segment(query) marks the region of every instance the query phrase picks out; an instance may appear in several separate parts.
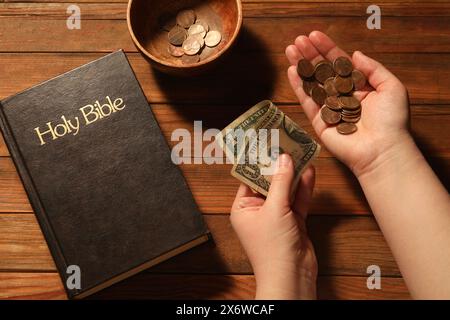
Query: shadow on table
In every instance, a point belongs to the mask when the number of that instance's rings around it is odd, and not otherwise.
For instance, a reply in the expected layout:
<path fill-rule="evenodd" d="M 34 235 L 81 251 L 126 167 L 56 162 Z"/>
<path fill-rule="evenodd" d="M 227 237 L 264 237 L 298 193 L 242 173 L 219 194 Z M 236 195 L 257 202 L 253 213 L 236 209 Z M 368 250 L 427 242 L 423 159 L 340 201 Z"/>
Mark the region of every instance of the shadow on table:
<path fill-rule="evenodd" d="M 215 299 L 223 297 L 229 292 L 232 285 L 232 279 L 226 276 L 219 274 L 227 272 L 225 265 L 218 253 L 214 241 L 208 242 L 190 250 L 163 263 L 140 273 L 99 292 L 88 298 L 92 300 L 115 299 L 183 299 L 189 300 L 194 299 Z"/>
<path fill-rule="evenodd" d="M 151 70 L 155 75 L 157 85 L 173 109 L 191 123 L 197 120 L 203 120 L 203 129 L 214 128 L 222 128 L 259 101 L 272 98 L 276 77 L 276 69 L 273 59 L 259 39 L 244 27 L 238 41 L 229 53 L 222 60 L 219 65 L 206 74 L 188 77 L 177 77 L 165 74 L 155 70 Z M 112 286 L 90 297 L 90 299 L 191 299 L 238 298 L 235 294 L 236 288 L 230 289 L 237 284 L 228 274 L 241 272 L 243 270 L 232 270 L 221 257 L 213 240 L 192 249 L 161 264 Z M 244 271 L 248 269 L 247 265 Z"/>
<path fill-rule="evenodd" d="M 340 251 L 339 247 L 343 244 L 338 232 L 337 232 L 348 219 L 359 218 L 356 215 L 350 216 L 354 212 L 349 212 L 348 205 L 344 204 L 334 193 L 327 189 L 315 190 L 313 202 L 313 214 L 308 216 L 307 227 L 308 233 L 313 244 L 318 262 L 319 270 L 318 295 L 318 299 L 338 299 L 341 294 L 336 287 L 336 283 L 331 276 L 349 274 L 355 272 L 353 265 L 355 261 L 347 261 L 343 266 L 341 261 L 335 253 Z M 345 185 L 349 186 L 348 194 L 353 194 L 352 198 L 359 198 L 364 199 L 364 195 L 362 190 L 356 179 L 350 171 L 343 165 L 339 165 L 341 175 L 346 181 Z M 333 208 L 335 212 L 330 212 L 328 208 Z M 370 210 L 367 203 L 366 204 L 367 210 Z M 322 211 L 326 207 L 326 212 Z M 321 171 L 316 174 L 320 175 Z M 330 183 L 330 189 L 332 184 Z"/>
<path fill-rule="evenodd" d="M 212 70 L 202 75 L 186 77 L 178 77 L 165 74 L 154 69 L 156 82 L 168 101 L 175 106 L 177 111 L 187 119 L 191 121 L 198 120 L 207 120 L 210 112 L 215 113 L 223 111 L 225 104 L 227 109 L 227 114 L 232 111 L 227 121 L 230 122 L 258 102 L 272 97 L 277 73 L 273 58 L 268 52 L 268 50 L 260 40 L 243 26 L 240 36 L 235 45 Z M 209 110 L 193 108 L 189 105 L 211 107 Z M 211 127 L 219 127 L 217 123 L 207 123 Z"/>
<path fill-rule="evenodd" d="M 334 263 L 334 247 L 333 230 L 339 227 L 340 220 L 338 219 L 316 215 L 309 215 L 307 223 L 307 228 L 310 239 L 313 244 L 318 263 L 319 270 L 318 275 L 319 275 L 317 292 L 318 296 L 318 299 L 334 299 L 337 295 L 332 282 L 328 281 L 327 275 L 337 273 L 332 267 Z M 322 192 L 316 196 L 315 201 L 322 202 L 326 202 L 331 206 L 340 207 L 339 200 L 335 198 L 332 193 Z"/>

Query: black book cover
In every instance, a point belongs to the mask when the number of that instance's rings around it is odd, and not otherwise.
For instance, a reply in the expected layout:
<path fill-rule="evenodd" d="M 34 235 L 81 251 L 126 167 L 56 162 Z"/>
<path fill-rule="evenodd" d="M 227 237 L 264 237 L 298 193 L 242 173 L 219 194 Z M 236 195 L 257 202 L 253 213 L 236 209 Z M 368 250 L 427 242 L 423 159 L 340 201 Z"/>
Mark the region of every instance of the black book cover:
<path fill-rule="evenodd" d="M 155 118 L 124 53 L 118 51 L 2 101 L 0 107 L 0 126 L 7 145 L 26 190 L 69 297 L 81 298 L 167 259 L 207 240 L 208 232 L 202 217 L 180 170 L 172 162 L 169 148 Z M 67 273 L 67 268 L 72 265 L 79 266 L 81 273 L 81 289 L 68 289 L 65 282 L 72 273 Z"/>

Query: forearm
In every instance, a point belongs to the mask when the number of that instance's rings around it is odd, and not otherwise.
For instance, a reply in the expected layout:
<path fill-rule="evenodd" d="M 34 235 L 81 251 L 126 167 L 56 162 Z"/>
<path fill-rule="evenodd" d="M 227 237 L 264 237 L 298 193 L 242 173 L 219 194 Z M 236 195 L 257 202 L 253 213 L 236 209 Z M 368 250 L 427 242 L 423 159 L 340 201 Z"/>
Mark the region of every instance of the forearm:
<path fill-rule="evenodd" d="M 442 185 L 427 163 L 411 138 L 408 138 L 391 151 L 378 161 L 374 170 L 360 177 L 359 180 L 374 214 L 387 241 L 394 255 L 411 294 L 415 298 L 450 298 L 450 252 L 449 248 L 450 240 L 450 202 L 448 193 Z"/>

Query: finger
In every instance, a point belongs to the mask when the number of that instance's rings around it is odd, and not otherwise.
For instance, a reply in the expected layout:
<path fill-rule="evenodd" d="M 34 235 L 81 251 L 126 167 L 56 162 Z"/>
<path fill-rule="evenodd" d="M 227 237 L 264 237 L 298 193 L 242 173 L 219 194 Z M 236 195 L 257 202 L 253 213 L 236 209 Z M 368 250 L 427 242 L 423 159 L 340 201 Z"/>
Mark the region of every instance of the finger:
<path fill-rule="evenodd" d="M 291 66 L 288 70 L 288 77 L 290 84 L 300 103 L 307 117 L 312 124 L 316 132 L 320 135 L 328 126 L 321 120 L 319 112 L 321 108 L 313 101 L 314 100 L 303 91 L 302 81 L 297 72 L 297 68 L 295 66 Z"/>
<path fill-rule="evenodd" d="M 300 179 L 295 199 L 294 206 L 294 211 L 300 215 L 304 219 L 306 219 L 312 198 L 315 181 L 315 169 L 312 165 L 305 170 Z"/>
<path fill-rule="evenodd" d="M 235 199 L 232 206 L 232 211 L 239 208 L 239 203 L 242 198 L 254 196 L 254 194 L 253 192 L 247 185 L 241 184 L 239 188 L 235 197 Z"/>
<path fill-rule="evenodd" d="M 267 198 L 267 199 L 264 205 L 269 207 L 271 211 L 285 213 L 289 211 L 290 205 L 290 195 L 291 187 L 294 177 L 294 169 L 293 162 L 290 156 L 286 154 L 282 154 L 277 161 L 275 174 L 272 177 L 271 184 Z"/>
<path fill-rule="evenodd" d="M 291 45 L 287 47 L 285 53 L 288 60 L 291 65 L 296 66 L 297 66 L 298 62 L 302 57 L 301 53 L 299 51 L 295 45 Z"/>
<path fill-rule="evenodd" d="M 314 31 L 310 33 L 309 38 L 319 53 L 330 61 L 334 61 L 337 57 L 344 57 L 351 58 L 345 51 L 341 49 L 334 43 L 332 39 L 325 34 L 319 31 Z"/>
<path fill-rule="evenodd" d="M 297 37 L 295 41 L 295 44 L 299 51 L 305 59 L 309 60 L 313 65 L 317 64 L 320 61 L 324 60 L 324 57 L 320 54 L 311 41 L 307 36 L 302 35 L 302 36 Z"/>
<path fill-rule="evenodd" d="M 366 77 L 373 88 L 378 91 L 383 85 L 396 86 L 401 82 L 397 78 L 380 63 L 368 57 L 361 52 L 356 50 L 353 55 L 353 61 L 355 68 L 361 71 Z"/>
<path fill-rule="evenodd" d="M 370 92 L 371 91 L 355 91 L 353 94 L 353 95 L 358 101 L 362 102 Z"/>
<path fill-rule="evenodd" d="M 253 207 L 260 207 L 264 204 L 265 200 L 259 197 L 251 196 L 253 197 L 241 197 L 239 201 L 238 202 L 238 208 L 241 209 Z"/>

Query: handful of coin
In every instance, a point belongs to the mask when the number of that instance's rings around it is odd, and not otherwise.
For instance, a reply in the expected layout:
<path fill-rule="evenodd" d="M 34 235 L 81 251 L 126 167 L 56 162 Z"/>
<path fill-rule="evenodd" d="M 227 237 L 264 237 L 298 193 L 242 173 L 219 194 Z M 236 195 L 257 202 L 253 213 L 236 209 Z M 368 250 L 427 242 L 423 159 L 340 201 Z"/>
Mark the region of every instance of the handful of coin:
<path fill-rule="evenodd" d="M 297 71 L 303 82 L 303 89 L 321 108 L 320 112 L 322 120 L 329 125 L 336 125 L 337 131 L 341 134 L 347 135 L 357 131 L 356 123 L 361 119 L 361 104 L 353 95 L 353 91 L 363 89 L 367 83 L 366 78 L 363 73 L 358 70 L 354 69 L 352 62 L 347 57 L 339 57 L 332 63 L 326 60 L 322 60 L 314 66 L 306 59 L 302 59 L 298 62 Z"/>
<path fill-rule="evenodd" d="M 220 32 L 215 30 L 211 30 L 207 21 L 202 19 L 198 19 L 195 11 L 190 9 L 180 11 L 176 16 L 164 16 L 160 17 L 160 25 L 162 29 L 168 32 L 168 52 L 175 57 L 181 58 L 183 64 L 192 64 L 200 61 L 200 55 L 205 46 L 212 48 L 220 44 L 222 40 L 222 36 Z"/>

